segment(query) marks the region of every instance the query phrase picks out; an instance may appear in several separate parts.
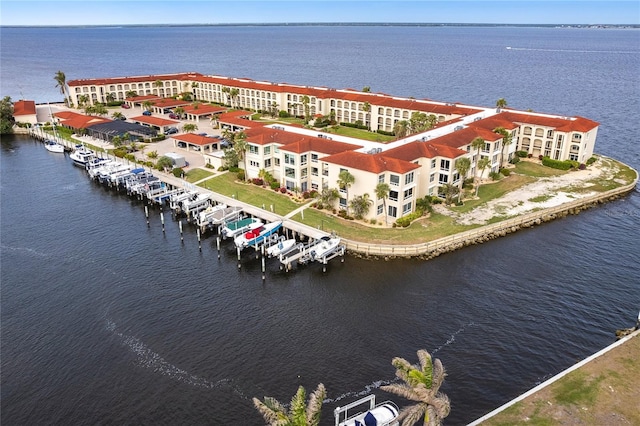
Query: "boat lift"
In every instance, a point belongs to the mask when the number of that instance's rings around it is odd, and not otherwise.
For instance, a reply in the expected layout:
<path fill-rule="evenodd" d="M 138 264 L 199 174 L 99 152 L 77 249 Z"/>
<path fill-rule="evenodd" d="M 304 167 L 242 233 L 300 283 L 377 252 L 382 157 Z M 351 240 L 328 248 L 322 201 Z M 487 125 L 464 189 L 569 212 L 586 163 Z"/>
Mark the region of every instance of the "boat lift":
<path fill-rule="evenodd" d="M 282 264 L 281 268 L 284 268 L 287 272 L 292 269 L 293 262 L 297 262 L 299 264 L 306 264 L 312 261 L 316 261 L 323 264 L 323 272 L 326 272 L 326 266 L 330 260 L 342 255 L 341 261 L 344 262 L 344 257 L 346 250 L 346 246 L 342 244 L 337 245 L 334 249 L 326 253 L 321 257 L 315 257 L 311 255 L 312 249 L 322 243 L 323 239 L 317 239 L 306 244 L 302 243 L 298 244 L 290 252 L 279 255 L 279 260 Z"/>

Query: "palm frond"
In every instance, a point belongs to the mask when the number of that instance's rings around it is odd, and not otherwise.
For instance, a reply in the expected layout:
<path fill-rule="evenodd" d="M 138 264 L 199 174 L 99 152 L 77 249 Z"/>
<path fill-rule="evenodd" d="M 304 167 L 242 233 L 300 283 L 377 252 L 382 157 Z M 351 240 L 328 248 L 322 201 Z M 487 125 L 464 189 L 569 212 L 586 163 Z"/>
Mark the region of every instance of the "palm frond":
<path fill-rule="evenodd" d="M 253 400 L 254 405 L 269 425 L 274 426 L 283 426 L 287 425 L 289 421 L 286 409 L 276 399 L 269 397 L 265 397 L 263 402 L 254 397 Z"/>
<path fill-rule="evenodd" d="M 414 367 L 410 363 L 403 358 L 397 357 L 393 358 L 391 363 L 396 369 L 396 376 L 405 382 L 409 381 L 408 373 Z"/>
<path fill-rule="evenodd" d="M 432 404 L 436 412 L 437 416 L 441 419 L 443 419 L 449 415 L 451 410 L 450 401 L 447 395 L 442 393 L 438 393 L 435 399 Z"/>
<path fill-rule="evenodd" d="M 321 382 L 317 387 L 317 388 L 310 396 L 309 401 L 307 407 L 307 425 L 312 426 L 317 426 L 319 423 L 321 414 L 321 410 L 323 402 L 326 397 L 326 390 L 323 384 Z"/>
<path fill-rule="evenodd" d="M 382 386 L 379 388 L 387 392 L 397 395 L 409 400 L 414 401 L 420 401 L 422 400 L 418 394 L 416 393 L 415 389 L 410 386 L 406 384 L 392 384 L 388 385 Z"/>
<path fill-rule="evenodd" d="M 421 368 L 421 370 L 424 376 L 424 382 L 427 387 L 430 388 L 432 387 L 433 375 L 433 362 L 431 356 L 426 350 L 422 349 L 417 351 L 417 353 Z"/>
<path fill-rule="evenodd" d="M 418 403 L 404 408 L 399 411 L 398 419 L 402 421 L 402 426 L 412 426 L 423 418 L 426 412 L 428 405 L 423 403 Z"/>
<path fill-rule="evenodd" d="M 441 386 L 444 381 L 446 376 L 446 372 L 440 360 L 435 358 L 433 369 L 433 378 L 432 389 L 437 392 Z"/>
<path fill-rule="evenodd" d="M 289 411 L 291 420 L 296 424 L 304 424 L 306 421 L 306 392 L 303 386 L 299 386 L 299 387 L 296 393 L 292 398 L 290 407 Z"/>

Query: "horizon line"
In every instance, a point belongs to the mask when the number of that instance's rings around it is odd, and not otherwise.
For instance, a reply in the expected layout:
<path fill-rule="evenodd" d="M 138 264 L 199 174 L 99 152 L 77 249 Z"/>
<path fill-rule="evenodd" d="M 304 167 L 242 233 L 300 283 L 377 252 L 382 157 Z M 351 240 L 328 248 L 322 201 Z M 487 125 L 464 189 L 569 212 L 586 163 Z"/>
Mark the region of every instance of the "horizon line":
<path fill-rule="evenodd" d="M 13 28 L 81 28 L 104 27 L 159 27 L 163 26 L 170 27 L 204 26 L 500 26 L 523 27 L 573 27 L 577 26 L 584 27 L 625 27 L 640 28 L 640 24 L 631 24 L 619 23 L 615 24 L 593 23 L 474 23 L 452 22 L 339 22 L 281 22 L 265 23 L 247 22 L 245 23 L 160 23 L 118 24 L 69 24 L 65 25 L 53 24 L 34 24 L 0 25 L 0 27 Z"/>

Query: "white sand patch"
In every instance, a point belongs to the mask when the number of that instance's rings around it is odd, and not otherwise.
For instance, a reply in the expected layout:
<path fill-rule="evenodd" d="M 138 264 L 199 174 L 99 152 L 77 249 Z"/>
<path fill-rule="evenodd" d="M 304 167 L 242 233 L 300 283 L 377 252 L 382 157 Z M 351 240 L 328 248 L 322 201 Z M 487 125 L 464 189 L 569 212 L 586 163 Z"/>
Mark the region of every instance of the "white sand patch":
<path fill-rule="evenodd" d="M 532 183 L 512 191 L 499 198 L 490 201 L 473 209 L 467 213 L 457 213 L 441 205 L 435 206 L 437 212 L 455 217 L 457 223 L 465 225 L 476 224 L 484 224 L 490 219 L 497 216 L 512 216 L 519 215 L 533 211 L 558 206 L 565 203 L 594 195 L 596 192 L 577 192 L 573 193 L 565 191 L 568 187 L 575 186 L 582 188 L 587 188 L 591 185 L 587 181 L 598 178 L 605 178 L 610 175 L 612 171 L 611 164 L 606 159 L 601 159 L 587 169 L 570 172 L 562 175 L 542 178 Z"/>

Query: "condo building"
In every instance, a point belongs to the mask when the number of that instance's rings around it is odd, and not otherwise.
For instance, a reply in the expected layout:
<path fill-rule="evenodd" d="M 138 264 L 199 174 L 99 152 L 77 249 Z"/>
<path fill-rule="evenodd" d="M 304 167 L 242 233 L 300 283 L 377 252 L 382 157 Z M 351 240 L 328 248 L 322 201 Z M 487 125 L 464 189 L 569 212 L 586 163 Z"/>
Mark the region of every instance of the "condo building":
<path fill-rule="evenodd" d="M 192 73 L 75 80 L 68 82 L 70 103 L 76 105 L 117 100 L 125 102 L 141 97 L 161 99 L 178 97 L 187 92 L 203 106 L 209 102 L 225 108 L 211 108 L 221 126 L 244 131 L 248 145 L 244 163 L 247 178 L 257 178 L 261 170 L 267 171 L 290 190 L 308 191 L 329 188 L 339 189 L 340 197 L 336 207 L 347 208 L 352 197 L 367 194 L 372 203 L 366 219 L 393 220 L 415 211 L 416 200 L 428 195 L 437 195 L 439 186 L 446 184 L 460 185 L 460 180 L 479 175 L 478 163 L 481 158 L 488 158 L 489 164 L 482 172 L 483 178 L 497 171 L 511 160 L 517 151 L 525 151 L 533 157 L 546 156 L 558 160 L 571 160 L 583 163 L 593 155 L 599 124 L 586 118 L 537 113 L 506 108 L 482 107 L 393 96 L 347 89 L 302 86 L 219 76 L 211 76 Z M 399 121 L 409 120 L 414 112 L 425 114 L 433 119 L 434 126 L 429 130 L 386 143 L 373 142 L 341 136 L 315 129 L 289 125 L 269 125 L 248 119 L 253 112 L 272 112 L 285 111 L 290 115 L 311 117 L 328 116 L 338 122 L 364 125 L 372 131 L 392 132 Z M 341 170 L 348 170 L 355 179 L 349 188 L 339 188 L 337 182 Z M 455 166 L 457 159 L 468 157 L 472 164 L 466 176 L 459 176 Z M 378 183 L 387 183 L 390 189 L 387 199 L 375 199 L 375 189 Z M 483 140 L 482 146 L 471 143 L 479 138 Z M 509 134 L 506 145 L 503 133 Z"/>

